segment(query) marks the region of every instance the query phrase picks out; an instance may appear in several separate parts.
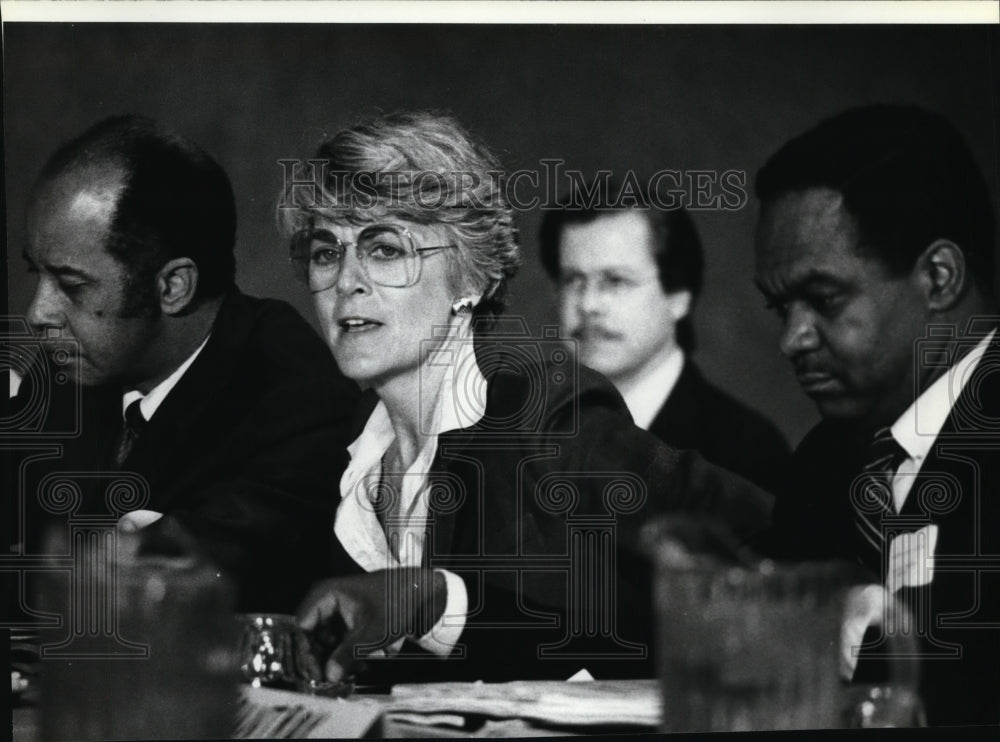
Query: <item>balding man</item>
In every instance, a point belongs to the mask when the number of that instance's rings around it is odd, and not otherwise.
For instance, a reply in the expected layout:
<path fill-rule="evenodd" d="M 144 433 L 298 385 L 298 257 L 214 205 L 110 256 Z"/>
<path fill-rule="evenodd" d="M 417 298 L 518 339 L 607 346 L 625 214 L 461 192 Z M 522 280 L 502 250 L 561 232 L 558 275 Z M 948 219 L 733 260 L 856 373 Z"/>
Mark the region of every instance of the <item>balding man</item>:
<path fill-rule="evenodd" d="M 63 453 L 57 460 L 26 468 L 23 520 L 26 552 L 38 549 L 42 533 L 59 520 L 38 506 L 39 485 L 51 471 L 138 474 L 148 486 L 149 500 L 123 516 L 120 525 L 152 535 L 179 523 L 206 555 L 236 582 L 243 610 L 291 610 L 305 585 L 325 572 L 331 536 L 333 489 L 346 462 L 347 427 L 357 394 L 354 384 L 342 377 L 324 344 L 293 309 L 282 302 L 249 298 L 234 285 L 235 202 L 228 178 L 218 163 L 195 145 L 142 117 L 123 116 L 104 120 L 58 150 L 46 164 L 30 196 L 24 257 L 38 284 L 27 315 L 32 328 L 80 385 L 79 434 L 62 439 Z M 76 413 L 74 393 L 62 399 L 58 389 L 32 389 L 33 380 L 45 375 L 28 375 L 18 389 L 21 400 L 39 393 L 52 394 L 46 425 L 53 430 Z M 104 503 L 84 500 L 80 512 L 100 511 Z"/>

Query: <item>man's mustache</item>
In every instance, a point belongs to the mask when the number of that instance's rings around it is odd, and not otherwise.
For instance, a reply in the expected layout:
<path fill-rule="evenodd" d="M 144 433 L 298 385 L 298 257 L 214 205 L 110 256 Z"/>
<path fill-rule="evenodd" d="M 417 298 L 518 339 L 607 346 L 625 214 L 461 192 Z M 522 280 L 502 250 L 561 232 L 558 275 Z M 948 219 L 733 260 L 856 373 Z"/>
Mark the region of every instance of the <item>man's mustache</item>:
<path fill-rule="evenodd" d="M 591 339 L 620 339 L 623 335 L 619 332 L 598 324 L 588 323 L 575 328 L 571 333 L 571 337 L 577 340 L 585 341 Z"/>

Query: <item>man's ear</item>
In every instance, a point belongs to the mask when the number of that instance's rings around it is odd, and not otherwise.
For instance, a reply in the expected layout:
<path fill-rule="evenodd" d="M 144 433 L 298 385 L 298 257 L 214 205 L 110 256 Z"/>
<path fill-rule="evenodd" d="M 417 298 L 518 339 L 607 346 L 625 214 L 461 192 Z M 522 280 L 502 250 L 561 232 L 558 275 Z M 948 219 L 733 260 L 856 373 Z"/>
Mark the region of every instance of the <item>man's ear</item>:
<path fill-rule="evenodd" d="M 937 311 L 944 311 L 952 308 L 958 303 L 966 287 L 966 259 L 960 247 L 950 240 L 940 239 L 930 244 L 918 259 L 917 266 L 920 279 L 926 295 L 928 308 Z"/>
<path fill-rule="evenodd" d="M 666 295 L 669 309 L 674 322 L 678 322 L 689 314 L 692 300 L 692 295 L 691 291 L 685 290 L 680 290 Z"/>
<path fill-rule="evenodd" d="M 168 315 L 177 315 L 183 313 L 192 301 L 196 291 L 198 282 L 198 270 L 194 261 L 189 258 L 176 258 L 166 263 L 157 274 L 157 290 L 161 311 Z"/>

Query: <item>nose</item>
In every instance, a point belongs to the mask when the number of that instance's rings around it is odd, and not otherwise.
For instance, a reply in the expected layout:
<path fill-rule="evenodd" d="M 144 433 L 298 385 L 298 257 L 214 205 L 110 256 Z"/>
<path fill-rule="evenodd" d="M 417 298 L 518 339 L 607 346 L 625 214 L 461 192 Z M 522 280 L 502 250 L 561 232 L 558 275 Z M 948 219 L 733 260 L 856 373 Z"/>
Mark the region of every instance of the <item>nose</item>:
<path fill-rule="evenodd" d="M 58 295 L 50 280 L 43 276 L 39 279 L 31 302 L 28 308 L 27 315 L 28 322 L 36 333 L 41 334 L 48 328 L 63 328 L 64 319 Z"/>
<path fill-rule="evenodd" d="M 341 265 L 335 286 L 338 293 L 345 295 L 353 293 L 364 293 L 370 290 L 369 280 L 361 263 L 355 246 L 349 246 L 344 251 Z"/>
<path fill-rule="evenodd" d="M 820 335 L 815 323 L 815 319 L 812 313 L 805 308 L 792 304 L 789 308 L 786 316 L 780 341 L 781 352 L 789 358 L 793 358 L 816 349 L 820 346 Z"/>
<path fill-rule="evenodd" d="M 589 282 L 580 289 L 578 296 L 578 305 L 581 312 L 587 315 L 593 314 L 599 311 L 603 304 L 603 296 L 596 282 Z"/>

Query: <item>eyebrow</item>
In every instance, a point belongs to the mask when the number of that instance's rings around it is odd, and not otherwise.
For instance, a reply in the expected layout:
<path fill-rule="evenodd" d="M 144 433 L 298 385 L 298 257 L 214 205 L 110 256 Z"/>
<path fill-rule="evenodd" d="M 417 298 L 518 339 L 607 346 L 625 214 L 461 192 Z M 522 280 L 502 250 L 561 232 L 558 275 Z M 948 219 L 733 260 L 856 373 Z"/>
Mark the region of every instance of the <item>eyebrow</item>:
<path fill-rule="evenodd" d="M 70 266 L 50 265 L 51 266 L 46 266 L 47 270 L 57 276 L 66 276 L 83 278 L 91 280 L 96 280 L 96 277 L 84 271 Z"/>
<path fill-rule="evenodd" d="M 84 278 L 90 280 L 96 280 L 96 276 L 77 268 L 67 265 L 42 265 L 49 272 L 60 277 L 66 276 Z M 37 263 L 28 255 L 26 251 L 22 251 L 22 257 L 30 266 L 39 267 Z"/>
<path fill-rule="evenodd" d="M 562 266 L 562 272 L 570 272 L 581 275 L 592 275 L 596 276 L 611 275 L 624 276 L 636 278 L 643 277 L 644 272 L 631 267 L 623 266 L 601 266 L 589 271 L 572 266 Z"/>
<path fill-rule="evenodd" d="M 785 295 L 806 290 L 810 287 L 818 285 L 839 286 L 843 285 L 843 281 L 825 272 L 812 269 L 797 277 L 792 281 L 788 283 L 787 291 L 781 293 Z M 769 296 L 774 295 L 763 284 L 759 278 L 755 278 L 754 282 L 759 291 L 764 294 Z"/>
<path fill-rule="evenodd" d="M 304 230 L 311 238 L 324 240 L 337 243 L 341 243 L 341 241 L 332 231 L 321 228 L 311 228 L 307 230 Z"/>

